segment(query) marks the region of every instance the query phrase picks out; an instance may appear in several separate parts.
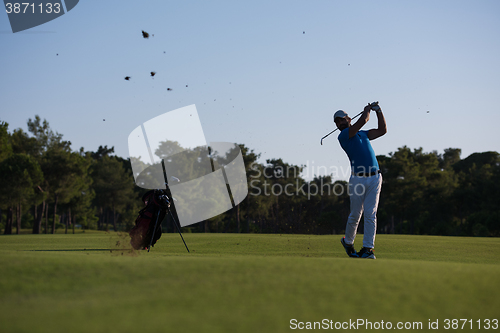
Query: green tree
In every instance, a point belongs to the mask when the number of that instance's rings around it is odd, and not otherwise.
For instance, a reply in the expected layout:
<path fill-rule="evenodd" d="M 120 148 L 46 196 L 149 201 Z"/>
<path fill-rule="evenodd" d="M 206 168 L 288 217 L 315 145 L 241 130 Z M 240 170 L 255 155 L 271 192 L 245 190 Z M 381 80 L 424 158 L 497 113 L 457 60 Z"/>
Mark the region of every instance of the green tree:
<path fill-rule="evenodd" d="M 450 169 L 453 165 L 461 160 L 461 149 L 457 148 L 446 148 L 448 149 L 444 149 L 444 154 L 440 155 L 439 157 L 440 161 L 439 162 L 440 168 L 445 169 Z"/>
<path fill-rule="evenodd" d="M 107 230 L 109 222 L 112 222 L 114 230 L 117 231 L 117 222 L 120 215 L 126 212 L 128 206 L 133 205 L 133 200 L 136 199 L 133 180 L 128 172 L 124 168 L 122 163 L 115 158 L 105 155 L 96 160 L 93 164 L 91 174 L 93 181 L 92 187 L 95 192 L 95 197 L 94 201 L 99 210 L 100 216 L 99 222 L 101 227 Z M 106 221 L 106 227 L 103 226 L 103 221 Z M 112 214 L 111 218 L 108 214 Z"/>
<path fill-rule="evenodd" d="M 387 157 L 377 156 L 383 174 L 384 184 L 381 193 L 379 215 L 384 216 L 378 227 L 393 232 L 408 233 L 412 234 L 433 233 L 446 234 L 452 232 L 450 228 L 452 223 L 451 215 L 443 213 L 451 209 L 451 196 L 457 184 L 457 179 L 449 166 L 451 162 L 456 160 L 457 150 L 450 149 L 445 151 L 444 158 L 435 152 L 424 153 L 422 148 L 411 150 L 406 145 Z M 394 218 L 400 223 L 394 224 Z"/>
<path fill-rule="evenodd" d="M 8 123 L 1 121 L 0 122 L 0 162 L 8 157 L 12 152 L 12 146 L 10 140 L 10 135 L 8 132 Z"/>
<path fill-rule="evenodd" d="M 5 121 L 0 121 L 0 162 L 6 159 L 12 152 L 12 148 L 10 140 L 10 134 L 8 131 L 8 123 L 4 122 Z M 12 207 L 7 212 L 6 216 L 7 218 L 6 225 L 10 226 L 10 231 L 12 224 Z M 0 202 L 0 229 L 2 225 L 3 214 L 2 209 L 2 205 Z M 0 194 L 2 191 L 0 188 Z M 4 229 L 7 230 L 7 228 Z"/>
<path fill-rule="evenodd" d="M 215 165 L 229 165 L 237 156 L 241 152 L 246 175 L 246 184 L 249 191 L 245 199 L 230 210 L 225 213 L 202 222 L 202 231 L 206 232 L 209 228 L 209 222 L 213 225 L 212 230 L 217 231 L 221 228 L 226 231 L 233 230 L 238 233 L 241 232 L 250 232 L 251 223 L 253 226 L 257 214 L 255 214 L 259 209 L 259 204 L 254 195 L 250 191 L 251 187 L 251 183 L 256 175 L 255 167 L 257 164 L 257 159 L 261 156 L 243 144 L 239 144 L 237 148 L 233 148 L 223 156 L 216 155 L 215 160 Z M 243 227 L 242 220 L 245 222 Z"/>
<path fill-rule="evenodd" d="M 240 207 L 244 207 L 244 212 L 245 226 L 244 231 L 248 233 L 250 230 L 250 225 L 254 218 L 253 214 L 251 212 L 257 210 L 258 206 L 250 192 L 249 192 L 246 197 L 244 201 L 238 205 L 236 213 L 237 217 L 237 232 L 240 232 L 240 225 L 239 221 L 240 215 Z M 257 161 L 260 157 L 261 154 L 256 153 L 254 150 L 247 147 L 243 144 L 239 144 L 239 147 L 242 154 L 245 169 L 247 180 L 247 188 L 250 189 L 250 183 L 255 172 L 252 167 Z"/>
<path fill-rule="evenodd" d="M 47 154 L 52 155 L 51 151 L 59 151 L 70 153 L 70 148 L 71 142 L 62 140 L 62 134 L 55 132 L 51 129 L 46 119 L 42 120 L 37 114 L 33 120 L 30 118 L 27 123 L 28 131 L 33 135 L 30 137 L 21 130 L 13 132 L 13 147 L 22 152 L 34 157 L 43 168 L 45 172 L 58 168 L 54 166 L 50 166 L 47 160 Z M 53 184 L 55 176 L 50 177 L 38 188 L 36 200 L 34 201 L 33 214 L 34 219 L 33 228 L 33 233 L 40 233 L 42 219 L 45 214 L 46 219 L 45 232 L 48 233 L 47 219 L 48 217 L 49 203 L 53 203 L 55 208 L 53 218 L 55 222 L 57 215 L 57 205 L 54 201 L 54 193 L 49 192 L 55 187 L 48 184 L 49 178 Z M 39 204 L 41 204 L 41 210 L 37 209 Z"/>
<path fill-rule="evenodd" d="M 70 151 L 71 142 L 62 139 L 63 135 L 57 132 L 55 132 L 50 128 L 49 123 L 44 118 L 43 122 L 37 114 L 34 119 L 29 119 L 27 124 L 29 133 L 32 133 L 34 138 L 36 142 L 36 147 L 35 151 L 38 155 L 42 155 L 43 152 L 52 149 L 61 149 L 65 151 Z"/>
<path fill-rule="evenodd" d="M 461 224 L 461 234 L 467 235 L 486 236 L 500 235 L 500 203 L 499 199 L 500 191 L 500 155 L 496 152 L 484 152 L 482 153 L 475 153 L 460 161 L 453 164 L 453 168 L 458 175 L 459 181 L 459 185 L 453 196 Z"/>
<path fill-rule="evenodd" d="M 344 181 L 333 181 L 332 175 L 316 176 L 307 184 L 306 188 L 307 196 L 304 205 L 305 214 L 301 219 L 302 225 L 308 228 L 304 232 L 309 232 L 317 234 L 335 234 L 344 232 L 348 215 L 350 211 L 350 205 L 348 193 L 348 183 Z"/>
<path fill-rule="evenodd" d="M 386 207 L 399 221 L 399 232 L 413 233 L 415 204 L 423 197 L 426 180 L 422 173 L 422 167 L 417 161 L 418 156 L 422 154 L 421 148 L 412 152 L 408 147 L 404 146 L 397 151 L 390 155 L 390 160 L 386 161 L 380 163 L 383 171 L 384 184 L 381 194 L 381 202 L 383 197 Z M 409 218 L 411 220 L 410 224 L 406 224 Z"/>
<path fill-rule="evenodd" d="M 78 195 L 86 188 L 86 177 L 90 164 L 84 158 L 75 152 L 70 152 L 57 146 L 56 148 L 49 148 L 44 154 L 42 158 L 42 168 L 46 181 L 45 186 L 51 197 L 53 204 L 53 212 L 52 233 L 55 233 L 57 216 L 57 210 L 58 204 L 68 203 L 72 198 Z"/>
<path fill-rule="evenodd" d="M 33 158 L 24 154 L 12 154 L 0 163 L 0 184 L 2 184 L 0 192 L 1 201 L 3 206 L 7 206 L 9 211 L 12 211 L 12 207 L 16 207 L 16 233 L 19 234 L 21 227 L 21 219 L 23 211 L 23 207 L 35 194 L 35 189 L 43 180 L 43 175 L 39 165 Z M 7 222 L 4 234 L 10 234 L 12 230 L 12 225 Z"/>

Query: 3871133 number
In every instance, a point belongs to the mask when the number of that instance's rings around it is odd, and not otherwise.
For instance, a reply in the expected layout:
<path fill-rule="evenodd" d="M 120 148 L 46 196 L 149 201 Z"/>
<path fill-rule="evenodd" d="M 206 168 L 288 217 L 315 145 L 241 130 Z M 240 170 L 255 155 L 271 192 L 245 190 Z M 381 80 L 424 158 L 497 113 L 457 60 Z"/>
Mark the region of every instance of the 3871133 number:
<path fill-rule="evenodd" d="M 40 3 L 38 6 L 33 3 L 5 3 L 7 15 L 12 13 L 17 14 L 22 14 L 31 13 L 33 14 L 38 13 L 42 14 L 44 13 L 49 14 L 53 13 L 57 14 L 61 12 L 61 3 L 44 3 L 46 4 Z M 45 4 L 45 9 L 44 7 Z"/>
<path fill-rule="evenodd" d="M 471 330 L 476 328 L 479 329 L 498 329 L 499 327 L 498 323 L 498 319 L 482 319 L 484 320 L 479 319 L 475 321 L 471 319 L 445 319 L 443 329 L 450 329 L 454 330 L 461 329 L 461 330 L 470 328 Z"/>

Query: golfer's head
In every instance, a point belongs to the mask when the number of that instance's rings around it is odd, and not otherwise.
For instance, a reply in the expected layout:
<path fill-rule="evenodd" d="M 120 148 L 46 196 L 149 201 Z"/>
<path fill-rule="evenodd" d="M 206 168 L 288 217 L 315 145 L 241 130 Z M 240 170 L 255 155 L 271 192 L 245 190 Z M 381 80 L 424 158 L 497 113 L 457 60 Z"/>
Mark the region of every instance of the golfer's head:
<path fill-rule="evenodd" d="M 338 129 L 341 131 L 350 126 L 351 119 L 347 114 L 346 112 L 342 110 L 338 110 L 334 115 L 334 121 L 336 124 Z"/>

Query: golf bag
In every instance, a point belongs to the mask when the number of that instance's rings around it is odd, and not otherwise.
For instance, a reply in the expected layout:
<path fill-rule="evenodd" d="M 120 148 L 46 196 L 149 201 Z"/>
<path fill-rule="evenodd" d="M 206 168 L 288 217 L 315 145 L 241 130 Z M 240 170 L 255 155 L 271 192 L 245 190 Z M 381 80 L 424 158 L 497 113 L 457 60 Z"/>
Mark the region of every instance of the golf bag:
<path fill-rule="evenodd" d="M 142 249 L 148 249 L 150 245 L 153 246 L 161 236 L 162 232 L 161 227 L 161 223 L 165 216 L 170 204 L 165 191 L 161 190 L 151 190 L 142 196 L 142 200 L 145 205 L 145 207 L 139 211 L 139 214 L 135 221 L 135 225 L 129 233 L 132 247 L 137 250 Z"/>

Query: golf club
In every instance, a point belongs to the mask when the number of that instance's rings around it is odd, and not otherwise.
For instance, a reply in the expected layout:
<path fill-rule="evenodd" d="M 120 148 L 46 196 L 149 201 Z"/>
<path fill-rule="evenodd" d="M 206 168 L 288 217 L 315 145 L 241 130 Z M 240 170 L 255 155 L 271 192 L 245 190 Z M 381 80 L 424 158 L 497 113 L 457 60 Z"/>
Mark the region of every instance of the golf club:
<path fill-rule="evenodd" d="M 368 105 L 370 105 L 372 110 L 380 110 L 380 107 L 378 105 L 379 102 L 378 101 L 376 102 L 368 103 Z M 323 137 L 321 139 L 320 143 L 322 146 L 322 140 L 330 135 L 337 130 L 339 129 L 337 127 L 336 129 L 329 133 Z M 356 118 L 361 115 L 364 111 L 361 112 L 352 118 L 350 119 L 352 120 Z"/>
<path fill-rule="evenodd" d="M 327 137 L 339 129 L 337 127 L 336 129 L 329 133 L 323 137 L 322 137 L 320 142 L 322 146 L 322 140 Z M 350 119 L 352 120 L 356 118 L 361 115 L 364 111 L 361 112 L 357 115 Z"/>

